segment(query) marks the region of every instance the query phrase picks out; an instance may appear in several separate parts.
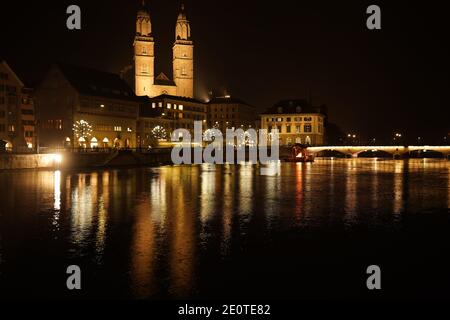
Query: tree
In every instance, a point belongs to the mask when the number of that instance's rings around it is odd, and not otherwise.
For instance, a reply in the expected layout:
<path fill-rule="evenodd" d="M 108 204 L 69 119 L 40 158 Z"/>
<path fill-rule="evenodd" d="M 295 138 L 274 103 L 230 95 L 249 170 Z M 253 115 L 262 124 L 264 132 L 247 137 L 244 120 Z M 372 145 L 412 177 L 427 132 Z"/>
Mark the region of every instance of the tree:
<path fill-rule="evenodd" d="M 77 139 L 82 139 L 87 140 L 91 135 L 92 131 L 92 127 L 87 121 L 83 120 L 79 120 L 74 123 L 73 128 L 74 133 Z"/>
<path fill-rule="evenodd" d="M 154 127 L 152 131 L 152 136 L 159 141 L 161 141 L 166 140 L 167 136 L 167 133 L 164 127 L 157 125 L 159 126 Z"/>

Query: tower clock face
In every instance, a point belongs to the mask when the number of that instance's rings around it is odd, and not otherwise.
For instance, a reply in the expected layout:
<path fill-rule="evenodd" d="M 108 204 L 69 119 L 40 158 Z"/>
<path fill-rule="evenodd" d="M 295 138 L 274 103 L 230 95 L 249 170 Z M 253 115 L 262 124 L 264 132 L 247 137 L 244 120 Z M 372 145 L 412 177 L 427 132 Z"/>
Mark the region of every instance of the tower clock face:
<path fill-rule="evenodd" d="M 352 309 L 351 300 L 366 300 L 377 309 L 380 301 L 413 300 L 450 300 L 450 27 L 448 9 L 439 1 L 371 1 L 131 0 L 123 1 L 83 0 L 63 1 L 1 0 L 0 11 L 0 306 L 9 306 L 8 300 L 18 300 L 24 310 L 26 300 L 73 300 L 74 310 L 85 300 L 138 300 L 148 319 L 300 319 L 312 299 L 318 299 L 322 311 L 333 301 Z M 8 318 L 1 307 L 0 319 Z"/>

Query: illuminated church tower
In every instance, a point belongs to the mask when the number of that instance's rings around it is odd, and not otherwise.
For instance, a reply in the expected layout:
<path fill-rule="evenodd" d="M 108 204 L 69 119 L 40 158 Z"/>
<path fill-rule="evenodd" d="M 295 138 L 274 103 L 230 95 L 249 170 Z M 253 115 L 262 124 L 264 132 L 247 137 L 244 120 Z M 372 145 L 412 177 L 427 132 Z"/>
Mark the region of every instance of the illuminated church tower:
<path fill-rule="evenodd" d="M 143 96 L 152 95 L 152 90 L 154 82 L 154 41 L 152 34 L 150 15 L 145 6 L 145 1 L 142 1 L 142 6 L 138 12 L 136 23 L 136 34 L 134 44 L 135 75 L 135 92 L 137 96 Z"/>
<path fill-rule="evenodd" d="M 191 31 L 189 22 L 184 11 L 184 6 L 182 3 L 180 12 L 176 23 L 175 38 L 175 42 L 173 48 L 173 78 L 177 88 L 177 96 L 180 96 L 194 98 L 194 72 L 193 51 L 194 47 L 191 38 Z"/>

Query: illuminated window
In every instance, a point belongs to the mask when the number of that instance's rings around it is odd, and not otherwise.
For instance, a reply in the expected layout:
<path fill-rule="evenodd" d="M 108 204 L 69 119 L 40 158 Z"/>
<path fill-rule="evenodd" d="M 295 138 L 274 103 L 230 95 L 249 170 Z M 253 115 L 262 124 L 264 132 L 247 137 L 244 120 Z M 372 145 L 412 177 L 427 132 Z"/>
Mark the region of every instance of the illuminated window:
<path fill-rule="evenodd" d="M 183 110 L 183 105 L 180 105 L 178 106 L 179 110 Z"/>
<path fill-rule="evenodd" d="M 163 107 L 163 103 L 161 102 L 159 102 L 158 105 L 158 107 L 162 108 Z"/>
<path fill-rule="evenodd" d="M 117 132 L 121 132 L 122 130 L 121 126 L 114 126 L 114 131 Z"/>
<path fill-rule="evenodd" d="M 152 103 L 152 107 L 153 109 L 156 108 L 156 103 Z"/>
<path fill-rule="evenodd" d="M 171 109 L 172 106 L 171 103 L 167 103 L 167 108 L 170 109 Z"/>
<path fill-rule="evenodd" d="M 312 126 L 309 124 L 305 124 L 304 127 L 304 131 L 305 133 L 309 133 L 312 132 Z"/>
<path fill-rule="evenodd" d="M 301 126 L 297 125 L 296 128 L 296 133 L 300 133 L 301 131 Z"/>

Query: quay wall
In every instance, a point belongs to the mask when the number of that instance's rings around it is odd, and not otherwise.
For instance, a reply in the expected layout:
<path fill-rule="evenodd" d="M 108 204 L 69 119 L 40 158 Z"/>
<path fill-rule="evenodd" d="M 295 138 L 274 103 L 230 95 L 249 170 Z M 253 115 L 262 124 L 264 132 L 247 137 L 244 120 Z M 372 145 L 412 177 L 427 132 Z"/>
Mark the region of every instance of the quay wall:
<path fill-rule="evenodd" d="M 114 153 L 75 153 L 65 152 L 58 154 L 0 154 L 0 170 L 40 169 L 61 169 L 84 168 L 116 167 L 131 166 L 144 166 L 163 165 L 172 164 L 169 150 L 163 152 L 151 153 L 120 152 Z"/>

